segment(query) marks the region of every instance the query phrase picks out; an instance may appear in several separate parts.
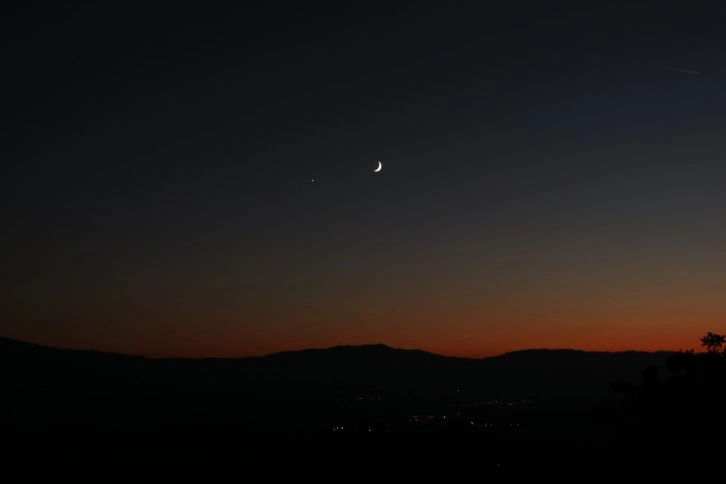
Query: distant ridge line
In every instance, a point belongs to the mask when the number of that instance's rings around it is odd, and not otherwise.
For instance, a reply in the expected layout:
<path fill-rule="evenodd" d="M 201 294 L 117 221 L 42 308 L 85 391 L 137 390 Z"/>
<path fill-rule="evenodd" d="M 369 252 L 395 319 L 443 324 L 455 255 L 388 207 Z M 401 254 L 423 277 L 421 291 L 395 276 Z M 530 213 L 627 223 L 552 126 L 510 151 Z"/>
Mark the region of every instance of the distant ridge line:
<path fill-rule="evenodd" d="M 483 357 L 467 357 L 446 355 L 421 349 L 411 349 L 394 347 L 381 343 L 372 343 L 357 345 L 344 344 L 327 347 L 318 347 L 284 350 L 261 355 L 232 357 L 152 357 L 136 354 L 113 352 L 83 348 L 60 347 L 36 343 L 3 336 L 0 336 L 0 351 L 5 345 L 23 346 L 29 349 L 82 353 L 139 359 L 172 361 L 185 360 L 195 361 L 212 360 L 239 360 L 283 357 L 287 355 L 350 351 L 366 351 L 395 352 L 424 355 L 447 359 L 454 359 L 464 361 L 476 361 L 505 358 L 518 355 L 541 353 L 559 353 L 603 355 L 634 354 L 650 354 L 654 355 L 675 353 L 671 350 L 661 350 L 649 351 L 632 349 L 615 351 L 593 350 L 586 350 L 570 348 L 531 348 L 509 351 L 501 354 Z"/>

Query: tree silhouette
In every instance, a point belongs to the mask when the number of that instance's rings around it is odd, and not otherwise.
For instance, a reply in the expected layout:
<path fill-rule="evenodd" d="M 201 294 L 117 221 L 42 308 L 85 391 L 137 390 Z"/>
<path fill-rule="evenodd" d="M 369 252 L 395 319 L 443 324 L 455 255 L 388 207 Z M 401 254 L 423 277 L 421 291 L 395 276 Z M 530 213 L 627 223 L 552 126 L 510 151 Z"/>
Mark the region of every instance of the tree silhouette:
<path fill-rule="evenodd" d="M 723 416 L 723 411 L 726 406 L 726 353 L 723 349 L 726 339 L 724 335 L 709 332 L 699 340 L 707 352 L 697 353 L 691 350 L 672 353 L 665 362 L 665 376 L 661 379 L 657 368 L 652 367 L 644 369 L 640 386 L 621 381 L 610 385 L 613 391 L 624 396 L 624 411 L 620 425 L 623 430 L 622 436 L 626 467 L 630 466 L 651 480 L 658 478 L 668 478 L 675 472 L 689 472 L 696 471 L 710 473 L 711 469 L 701 469 L 701 463 L 719 460 L 723 448 L 713 441 L 713 435 L 726 435 L 726 420 Z M 665 456 L 655 462 L 642 460 L 643 453 Z"/>
<path fill-rule="evenodd" d="M 700 339 L 702 346 L 706 347 L 708 352 L 713 353 L 717 353 L 722 351 L 722 348 L 726 339 L 725 335 L 715 334 L 711 332 L 707 332 L 707 334 Z"/>

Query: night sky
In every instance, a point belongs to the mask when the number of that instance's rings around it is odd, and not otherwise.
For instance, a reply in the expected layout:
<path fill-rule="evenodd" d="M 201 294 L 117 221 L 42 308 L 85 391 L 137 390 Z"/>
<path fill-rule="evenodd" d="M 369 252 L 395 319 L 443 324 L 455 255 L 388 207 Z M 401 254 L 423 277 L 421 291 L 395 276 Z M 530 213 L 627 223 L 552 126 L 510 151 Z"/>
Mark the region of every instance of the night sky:
<path fill-rule="evenodd" d="M 1 250 L 0 335 L 49 345 L 158 356 L 242 356 L 313 347 L 378 343 L 457 356 L 486 356 L 524 348 L 573 348 L 589 350 L 671 350 L 694 348 L 705 331 L 724 331 L 726 307 L 726 5 L 714 1 L 708 9 L 693 3 L 504 2 L 383 4 L 238 2 L 236 8 L 147 4 L 54 2 L 18 6 L 5 12 L 2 28 Z"/>

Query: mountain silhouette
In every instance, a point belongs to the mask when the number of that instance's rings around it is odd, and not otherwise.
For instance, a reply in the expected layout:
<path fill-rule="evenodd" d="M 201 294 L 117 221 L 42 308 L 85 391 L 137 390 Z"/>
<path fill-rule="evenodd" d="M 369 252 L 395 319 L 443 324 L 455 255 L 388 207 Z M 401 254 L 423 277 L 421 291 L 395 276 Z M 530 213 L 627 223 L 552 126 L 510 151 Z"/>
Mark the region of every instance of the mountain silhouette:
<path fill-rule="evenodd" d="M 267 390 L 283 392 L 305 385 L 334 392 L 385 391 L 395 393 L 413 392 L 434 393 L 460 392 L 464 389 L 479 396 L 500 397 L 503 392 L 512 397 L 537 397 L 544 400 L 565 396 L 597 397 L 606 395 L 609 382 L 620 379 L 638 379 L 643 369 L 651 365 L 662 366 L 671 352 L 597 352 L 563 349 L 537 349 L 517 351 L 480 359 L 444 356 L 420 350 L 399 349 L 380 344 L 285 351 L 264 356 L 233 358 L 150 358 L 87 350 L 54 348 L 0 337 L 0 362 L 5 370 L 2 375 L 5 383 L 19 390 L 52 391 L 127 389 L 157 389 L 211 391 Z"/>
<path fill-rule="evenodd" d="M 16 394 L 58 393 L 69 396 L 122 393 L 125 397 L 136 394 L 161 395 L 181 393 L 194 395 L 227 394 L 249 399 L 284 399 L 302 402 L 354 398 L 361 395 L 377 395 L 389 398 L 423 398 L 528 399 L 549 403 L 606 401 L 610 397 L 609 384 L 617 380 L 638 380 L 643 369 L 651 365 L 662 366 L 669 352 L 597 352 L 539 349 L 511 352 L 499 356 L 479 359 L 449 357 L 418 350 L 395 349 L 385 345 L 342 346 L 275 353 L 265 356 L 224 359 L 216 358 L 189 359 L 173 358 L 156 359 L 95 351 L 53 348 L 0 337 L 0 374 L 6 387 Z"/>
<path fill-rule="evenodd" d="M 64 465 L 87 454 L 115 466 L 145 466 L 152 460 L 168 474 L 182 456 L 204 475 L 211 467 L 239 473 L 241 468 L 289 471 L 295 476 L 329 476 L 355 468 L 358 474 L 396 467 L 409 477 L 416 473 L 429 478 L 436 469 L 449 477 L 453 469 L 474 469 L 490 477 L 505 471 L 508 478 L 545 477 L 564 452 L 576 460 L 556 471 L 575 474 L 589 467 L 604 466 L 611 453 L 603 450 L 615 438 L 609 421 L 598 419 L 619 397 L 610 391 L 610 384 L 618 380 L 639 381 L 645 367 L 663 367 L 670 352 L 592 352 L 573 350 L 532 349 L 479 359 L 443 356 L 420 350 L 399 349 L 380 344 L 280 352 L 264 356 L 237 358 L 152 358 L 95 351 L 55 348 L 0 337 L 0 374 L 4 391 L 0 404 L 0 431 L 13 442 L 16 455 L 59 459 Z M 174 461 L 160 461 L 159 447 L 173 453 Z M 284 458 L 286 466 L 262 464 Z M 406 462 L 419 462 L 414 471 Z M 135 442 L 130 450 L 124 442 Z"/>

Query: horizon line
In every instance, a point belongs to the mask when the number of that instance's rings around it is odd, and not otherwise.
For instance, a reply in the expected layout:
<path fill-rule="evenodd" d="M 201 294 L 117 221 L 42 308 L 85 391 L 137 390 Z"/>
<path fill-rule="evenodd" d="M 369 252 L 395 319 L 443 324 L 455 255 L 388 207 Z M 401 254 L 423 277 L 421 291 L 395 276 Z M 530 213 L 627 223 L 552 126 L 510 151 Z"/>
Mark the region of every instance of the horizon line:
<path fill-rule="evenodd" d="M 231 360 L 253 358 L 263 358 L 276 355 L 309 351 L 323 351 L 341 348 L 358 348 L 379 346 L 398 351 L 417 351 L 440 357 L 470 360 L 480 360 L 499 357 L 509 354 L 530 351 L 571 351 L 589 353 L 672 353 L 682 351 L 702 352 L 695 349 L 688 349 L 670 350 L 666 349 L 652 350 L 625 349 L 619 350 L 588 350 L 571 347 L 528 347 L 480 357 L 458 356 L 435 352 L 420 348 L 408 348 L 392 346 L 385 343 L 340 344 L 328 346 L 314 346 L 283 350 L 266 353 L 235 356 L 150 356 L 142 354 L 100 350 L 95 348 L 60 346 L 49 345 L 0 335 L 0 340 L 6 340 L 22 344 L 57 350 L 68 351 L 90 352 L 135 358 L 142 358 L 152 360 Z"/>

